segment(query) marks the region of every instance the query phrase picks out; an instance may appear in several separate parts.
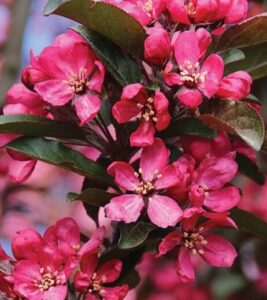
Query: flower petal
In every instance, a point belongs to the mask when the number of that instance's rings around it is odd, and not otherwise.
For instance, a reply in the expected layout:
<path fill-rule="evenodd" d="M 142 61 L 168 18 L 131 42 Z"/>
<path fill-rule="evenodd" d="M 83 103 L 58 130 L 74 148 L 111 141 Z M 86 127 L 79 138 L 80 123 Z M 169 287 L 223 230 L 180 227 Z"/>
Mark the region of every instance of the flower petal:
<path fill-rule="evenodd" d="M 237 205 L 239 203 L 241 196 L 238 188 L 234 186 L 229 186 L 224 188 L 223 188 L 209 193 L 208 197 L 204 200 L 204 205 L 210 209 L 211 210 L 217 212 L 222 212 L 227 211 L 231 209 Z"/>
<path fill-rule="evenodd" d="M 99 111 L 101 106 L 101 103 L 100 98 L 92 94 L 88 93 L 86 94 L 81 96 L 76 99 L 75 100 L 75 106 L 76 112 L 80 120 L 81 121 L 80 126 L 82 126 L 93 119 Z"/>
<path fill-rule="evenodd" d="M 184 247 L 182 246 L 179 252 L 177 261 L 176 266 L 176 270 L 178 275 L 180 279 L 183 283 L 187 283 L 194 282 L 195 278 L 195 271 L 194 271 L 190 256 L 190 252 Z"/>
<path fill-rule="evenodd" d="M 204 254 L 200 256 L 210 265 L 216 267 L 231 267 L 234 261 L 237 256 L 237 253 L 232 244 L 223 238 L 219 236 L 210 234 L 210 235 L 205 236 L 207 243 L 206 245 L 203 245 L 203 248 Z"/>
<path fill-rule="evenodd" d="M 234 159 L 226 157 L 222 157 L 220 158 L 210 158 L 203 160 L 196 172 L 197 176 L 196 180 L 199 184 L 203 186 L 207 186 L 211 190 L 216 190 L 221 188 L 227 183 L 231 181 L 236 174 L 238 169 L 238 166 Z"/>
<path fill-rule="evenodd" d="M 157 130 L 160 131 L 165 129 L 169 126 L 171 119 L 171 117 L 168 110 L 169 104 L 168 100 L 165 96 L 164 94 L 159 91 L 156 91 L 155 94 L 154 101 L 154 105 L 156 112 L 157 121 L 155 125 Z"/>
<path fill-rule="evenodd" d="M 199 42 L 196 33 L 192 31 L 185 31 L 181 33 L 180 33 L 175 43 L 175 57 L 178 65 L 179 65 L 183 67 L 188 60 L 193 66 L 194 64 L 198 62 L 200 55 Z"/>
<path fill-rule="evenodd" d="M 54 106 L 62 106 L 66 104 L 74 97 L 74 93 L 71 89 L 67 84 L 62 81 L 64 80 L 53 79 L 55 80 L 49 80 L 38 83 L 35 85 L 35 89 L 40 96 L 47 102 L 53 105 Z"/>
<path fill-rule="evenodd" d="M 203 101 L 201 93 L 197 90 L 195 89 L 191 89 L 183 88 L 185 89 L 181 89 L 177 94 L 178 98 L 181 102 L 183 104 L 188 107 L 193 108 L 197 108 L 202 102 Z"/>
<path fill-rule="evenodd" d="M 146 181 L 152 181 L 157 173 L 162 171 L 163 168 L 167 165 L 169 158 L 169 151 L 162 140 L 158 138 L 157 137 L 154 141 L 153 145 L 150 146 L 143 149 L 141 156 L 140 165 L 140 167 L 142 171 L 142 178 Z"/>
<path fill-rule="evenodd" d="M 154 137 L 155 131 L 152 121 L 146 121 L 144 120 L 137 129 L 136 131 L 131 134 L 130 139 L 130 143 L 132 147 L 147 147 L 152 145 L 154 141 Z"/>
<path fill-rule="evenodd" d="M 178 176 L 179 176 L 178 172 L 175 166 L 173 165 L 166 165 L 168 166 L 164 167 L 160 174 L 160 176 L 156 181 L 154 185 L 156 190 L 165 189 L 169 188 L 179 183 L 179 181 L 180 181 Z"/>
<path fill-rule="evenodd" d="M 178 245 L 181 239 L 181 234 L 175 231 L 173 231 L 164 237 L 159 245 L 158 251 L 159 251 L 158 257 L 164 255 Z"/>
<path fill-rule="evenodd" d="M 112 113 L 114 117 L 119 124 L 121 124 L 125 123 L 129 121 L 133 118 L 137 116 L 140 112 L 140 110 L 137 106 L 135 102 L 127 100 L 121 100 L 117 102 L 116 102 L 112 108 Z"/>
<path fill-rule="evenodd" d="M 126 190 L 131 191 L 135 191 L 137 187 L 138 187 L 140 183 L 138 178 L 135 176 L 135 172 L 131 165 L 125 162 L 121 161 L 119 161 L 112 163 L 108 168 L 108 174 L 114 177 L 115 177 L 115 181 L 118 186 Z"/>
<path fill-rule="evenodd" d="M 123 221 L 126 223 L 136 222 L 139 217 L 144 206 L 144 203 L 142 197 L 138 195 L 133 195 L 127 194 L 125 195 L 119 196 L 112 199 L 111 199 L 110 203 L 105 206 L 105 212 L 107 217 L 112 220 L 117 221 Z"/>
<path fill-rule="evenodd" d="M 12 181 L 16 183 L 21 183 L 28 179 L 34 170 L 37 161 L 33 160 L 23 161 L 14 160 L 12 159 L 9 163 L 9 176 Z"/>
<path fill-rule="evenodd" d="M 211 54 L 206 60 L 203 65 L 201 69 L 201 73 L 206 72 L 205 79 L 199 86 L 199 89 L 203 92 L 206 97 L 211 98 L 217 91 L 219 87 L 219 84 L 223 76 L 224 68 L 224 64 L 223 60 L 220 56 L 216 54 Z"/>
<path fill-rule="evenodd" d="M 179 206 L 176 202 L 176 201 L 169 197 L 160 195 L 155 195 L 151 197 L 150 196 L 149 200 L 147 212 L 150 219 L 154 224 L 162 228 L 166 228 L 169 226 L 174 226 L 182 219 L 183 213 L 182 209 Z"/>
<path fill-rule="evenodd" d="M 101 279 L 104 275 L 105 279 L 105 283 L 110 283 L 116 281 L 119 277 L 122 270 L 122 263 L 121 261 L 117 259 L 112 259 L 114 260 L 110 260 L 102 265 L 97 269 L 97 278 Z"/>

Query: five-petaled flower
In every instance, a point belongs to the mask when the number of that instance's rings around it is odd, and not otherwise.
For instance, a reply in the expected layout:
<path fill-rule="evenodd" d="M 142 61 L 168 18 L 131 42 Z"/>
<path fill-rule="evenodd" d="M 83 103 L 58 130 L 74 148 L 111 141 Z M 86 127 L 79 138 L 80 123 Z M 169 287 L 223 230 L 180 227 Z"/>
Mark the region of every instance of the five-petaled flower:
<path fill-rule="evenodd" d="M 168 110 L 169 103 L 166 97 L 160 91 L 156 91 L 154 95 L 149 96 L 145 87 L 140 84 L 132 84 L 125 87 L 120 100 L 113 106 L 112 111 L 114 117 L 119 124 L 125 123 L 134 118 L 140 118 L 140 124 L 137 130 L 131 134 L 130 139 L 131 146 L 142 147 L 150 146 L 153 144 L 155 131 L 161 131 L 168 127 L 171 119 Z"/>
<path fill-rule="evenodd" d="M 200 41 L 196 32 L 190 31 L 186 31 L 180 33 L 176 39 L 174 49 L 174 53 L 177 64 L 178 70 L 177 72 L 173 72 L 174 65 L 170 62 L 169 62 L 166 67 L 163 74 L 166 82 L 169 86 L 173 86 L 177 85 L 182 87 L 177 94 L 178 99 L 186 106 L 193 108 L 199 107 L 203 100 L 203 96 L 210 98 L 214 96 L 217 91 L 224 72 L 224 63 L 221 57 L 216 54 L 212 54 L 202 63 L 200 58 L 203 54 L 203 49 L 201 48 Z"/>
<path fill-rule="evenodd" d="M 70 31 L 56 40 L 53 45 L 48 47 L 43 50 L 39 57 L 31 57 L 31 66 L 26 68 L 24 75 L 26 81 L 30 79 L 34 82 L 30 82 L 33 86 L 34 90 L 47 102 L 53 106 L 62 106 L 71 102 L 75 107 L 81 126 L 92 120 L 96 115 L 100 109 L 101 103 L 100 99 L 98 95 L 101 91 L 105 74 L 105 70 L 103 65 L 88 45 L 79 35 Z M 78 37 L 73 37 L 73 35 L 78 35 Z"/>
<path fill-rule="evenodd" d="M 179 248 L 178 256 L 176 266 L 177 273 L 182 282 L 187 283 L 195 280 L 195 274 L 190 256 L 198 254 L 210 265 L 216 267 L 231 267 L 237 255 L 236 251 L 230 242 L 219 236 L 208 232 L 210 230 L 219 227 L 231 227 L 236 228 L 234 223 L 226 214 L 210 215 L 208 216 L 213 218 L 198 226 L 196 224 L 202 214 L 201 210 L 194 208 L 189 208 L 184 211 L 184 217 L 181 223 L 181 227 L 178 231 L 174 231 L 168 234 L 161 242 L 159 246 L 159 256 L 165 255 L 168 252 L 177 247 Z"/>
<path fill-rule="evenodd" d="M 178 183 L 178 178 L 176 169 L 173 165 L 169 164 L 169 151 L 160 139 L 155 139 L 153 145 L 143 149 L 141 156 L 139 169 L 137 173 L 130 164 L 122 161 L 118 161 L 111 164 L 108 169 L 108 173 L 114 177 L 117 185 L 122 189 L 131 192 L 112 198 L 110 203 L 105 206 L 106 216 L 114 221 L 122 221 L 129 223 L 137 221 L 145 205 L 146 206 L 148 216 L 153 223 L 158 226 L 164 228 L 171 226 L 175 226 L 182 217 L 182 211 L 175 200 L 165 195 L 162 192 Z"/>

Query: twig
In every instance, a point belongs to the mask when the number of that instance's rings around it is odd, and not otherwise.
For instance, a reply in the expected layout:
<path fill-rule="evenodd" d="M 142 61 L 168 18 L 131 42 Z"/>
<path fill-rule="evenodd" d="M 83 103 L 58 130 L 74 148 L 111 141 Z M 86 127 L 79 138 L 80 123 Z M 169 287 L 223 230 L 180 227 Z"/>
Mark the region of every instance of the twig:
<path fill-rule="evenodd" d="M 4 57 L 5 61 L 2 73 L 0 76 L 0 83 L 1 81 L 0 90 L 0 104 L 4 103 L 5 95 L 10 86 L 15 82 L 20 68 L 21 50 L 22 43 L 24 30 L 27 19 L 31 6 L 32 0 L 24 0 L 22 1 L 17 1 L 13 4 L 11 12 L 12 22 L 12 26 L 8 42 L 4 50 Z"/>

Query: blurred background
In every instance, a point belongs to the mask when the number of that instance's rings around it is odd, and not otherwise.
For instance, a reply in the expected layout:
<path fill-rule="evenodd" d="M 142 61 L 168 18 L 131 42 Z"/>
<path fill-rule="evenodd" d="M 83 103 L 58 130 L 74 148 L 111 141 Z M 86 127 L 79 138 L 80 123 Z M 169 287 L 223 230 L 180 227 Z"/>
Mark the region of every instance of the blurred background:
<path fill-rule="evenodd" d="M 158 266 L 152 254 L 147 254 L 137 269 L 144 279 L 144 283 L 135 291 L 131 292 L 129 299 L 170 300 L 258 300 L 267 300 L 267 242 L 246 234 L 226 231 L 225 235 L 232 241 L 239 251 L 240 255 L 235 265 L 231 270 L 211 269 L 197 260 L 199 273 L 198 282 L 193 286 L 183 285 L 176 280 L 174 267 L 163 261 Z M 80 203 L 70 204 L 65 199 L 67 192 L 78 192 L 82 184 L 82 178 L 77 175 L 61 170 L 49 165 L 39 162 L 32 176 L 22 185 L 16 185 L 11 183 L 8 177 L 9 158 L 4 150 L 0 150 L 0 243 L 10 255 L 10 240 L 17 230 L 29 227 L 36 227 L 41 233 L 48 226 L 65 216 L 71 216 L 77 221 L 83 234 L 90 235 L 95 228 L 94 222 L 88 218 Z M 4 101 L 6 92 L 12 84 L 19 81 L 20 71 L 29 63 L 30 49 L 37 56 L 44 47 L 52 43 L 53 38 L 75 24 L 59 16 L 42 17 L 42 7 L 48 0 L 0 0 L 0 106 Z M 267 222 L 267 183 L 261 186 L 241 176 L 237 184 L 243 188 L 243 196 L 240 207 L 256 214 Z M 267 79 L 262 79 L 255 82 L 252 93 L 262 100 L 264 111 L 267 117 L 267 104 L 265 105 Z M 250 1 L 250 16 L 267 11 L 267 1 Z M 262 155 L 259 159 L 262 169 L 267 173 L 267 159 Z M 98 155 L 93 150 L 86 154 L 92 158 Z"/>

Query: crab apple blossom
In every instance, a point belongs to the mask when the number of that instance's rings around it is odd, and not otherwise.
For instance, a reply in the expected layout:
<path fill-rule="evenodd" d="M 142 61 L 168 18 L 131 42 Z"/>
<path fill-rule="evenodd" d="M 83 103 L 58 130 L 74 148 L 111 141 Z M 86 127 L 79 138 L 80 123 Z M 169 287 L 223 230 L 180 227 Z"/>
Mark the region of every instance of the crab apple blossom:
<path fill-rule="evenodd" d="M 234 178 L 239 167 L 232 156 L 234 154 L 230 153 L 228 155 L 220 157 L 212 157 L 202 160 L 200 164 L 196 167 L 194 159 L 187 156 L 181 157 L 175 164 L 178 174 L 180 171 L 182 175 L 179 176 L 181 183 L 178 184 L 170 189 L 170 194 L 177 197 L 179 199 L 181 194 L 185 193 L 193 206 L 197 207 L 201 207 L 203 206 L 214 212 L 223 212 L 233 208 L 240 202 L 240 192 L 238 188 L 228 183 Z M 183 175 L 186 175 L 186 180 L 184 179 Z"/>
<path fill-rule="evenodd" d="M 167 7 L 173 19 L 178 22 L 188 25 L 193 24 L 204 23 L 208 23 L 220 21 L 224 21 L 226 25 L 227 24 L 232 24 L 241 21 L 246 18 L 248 11 L 248 4 L 246 0 L 206 0 L 202 1 L 198 0 L 172 0 L 168 2 Z"/>
<path fill-rule="evenodd" d="M 123 90 L 120 100 L 113 105 L 112 112 L 114 117 L 120 125 L 136 118 L 140 119 L 140 124 L 137 130 L 130 135 L 130 142 L 131 146 L 140 147 L 144 147 L 151 146 L 155 140 L 154 137 L 156 131 L 161 131 L 167 128 L 171 119 L 168 109 L 169 103 L 167 99 L 162 92 L 156 91 L 151 97 L 144 86 L 140 84 L 132 84 L 126 86 Z"/>
<path fill-rule="evenodd" d="M 144 45 L 144 52 L 145 60 L 149 63 L 160 66 L 162 66 L 169 57 L 171 52 L 171 42 L 170 37 L 167 31 L 163 28 L 159 26 L 155 26 L 155 27 L 148 29 L 147 32 L 149 36 L 146 39 Z"/>
<path fill-rule="evenodd" d="M 182 211 L 176 201 L 160 192 L 177 184 L 178 180 L 176 169 L 173 165 L 168 165 L 169 157 L 169 152 L 164 143 L 159 139 L 155 139 L 153 145 L 145 148 L 142 151 L 139 168 L 136 173 L 134 169 L 130 164 L 122 161 L 118 161 L 111 164 L 108 169 L 108 173 L 114 177 L 117 185 L 122 189 L 131 192 L 112 198 L 110 202 L 105 207 L 107 217 L 116 221 L 123 221 L 127 223 L 136 222 L 145 206 L 147 207 L 147 214 L 151 221 L 156 225 L 163 228 L 176 225 L 178 221 L 182 218 Z"/>
<path fill-rule="evenodd" d="M 159 256 L 165 255 L 168 252 L 177 247 L 179 248 L 178 256 L 176 264 L 176 271 L 181 281 L 185 283 L 192 282 L 195 280 L 195 271 L 194 271 L 191 259 L 191 254 L 196 255 L 196 254 L 200 255 L 202 259 L 210 265 L 216 267 L 231 267 L 237 255 L 236 251 L 230 242 L 219 236 L 209 232 L 211 229 L 223 226 L 235 227 L 230 218 L 221 217 L 219 216 L 205 222 L 196 227 L 196 223 L 199 219 L 201 213 L 198 209 L 192 208 L 184 210 L 184 217 L 181 223 L 181 229 L 178 231 L 174 231 L 168 234 L 161 242 L 159 246 Z"/>
<path fill-rule="evenodd" d="M 122 9 L 126 12 L 132 16 L 137 20 L 143 25 L 148 25 L 157 19 L 163 11 L 166 5 L 166 3 L 165 5 L 166 0 L 104 0 L 104 2 L 112 4 Z"/>
<path fill-rule="evenodd" d="M 53 45 L 45 48 L 37 58 L 32 59 L 32 68 L 34 73 L 38 72 L 39 75 L 33 75 L 34 79 L 34 90 L 48 103 L 53 106 L 63 106 L 71 102 L 75 106 L 76 112 L 80 120 L 80 125 L 82 126 L 94 118 L 100 109 L 101 102 L 97 93 L 101 92 L 103 82 L 105 74 L 105 70 L 103 65 L 98 59 L 86 42 L 78 42 L 74 39 L 70 39 L 65 35 Z M 64 36 L 67 40 L 64 44 Z M 54 59 L 50 60 L 52 56 Z"/>
<path fill-rule="evenodd" d="M 128 287 L 126 283 L 120 286 L 113 287 L 109 287 L 108 284 L 115 282 L 119 277 L 122 270 L 122 264 L 120 260 L 111 260 L 98 267 L 98 257 L 97 253 L 86 252 L 81 258 L 80 271 L 77 272 L 74 278 L 74 283 L 77 290 L 84 294 L 84 299 L 91 300 L 96 300 L 100 297 L 104 300 L 114 299 L 115 300 L 123 300 L 128 292 Z"/>
<path fill-rule="evenodd" d="M 168 63 L 163 73 L 165 78 L 166 83 L 170 86 L 181 86 L 181 89 L 178 91 L 177 96 L 181 103 L 190 108 L 197 108 L 202 102 L 204 96 L 208 98 L 213 97 L 218 90 L 220 82 L 223 76 L 224 68 L 224 63 L 221 57 L 216 54 L 211 54 L 203 63 L 199 60 L 202 53 L 198 37 L 196 33 L 192 31 L 184 31 L 179 34 L 176 40 L 174 50 L 175 59 L 179 70 L 177 73 L 172 70 L 174 66 L 171 62 Z"/>

